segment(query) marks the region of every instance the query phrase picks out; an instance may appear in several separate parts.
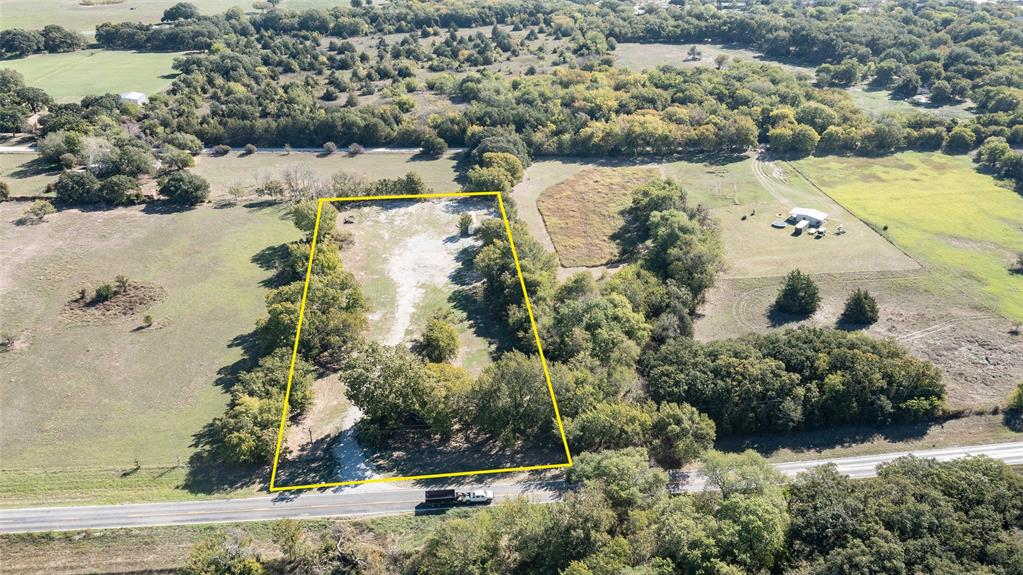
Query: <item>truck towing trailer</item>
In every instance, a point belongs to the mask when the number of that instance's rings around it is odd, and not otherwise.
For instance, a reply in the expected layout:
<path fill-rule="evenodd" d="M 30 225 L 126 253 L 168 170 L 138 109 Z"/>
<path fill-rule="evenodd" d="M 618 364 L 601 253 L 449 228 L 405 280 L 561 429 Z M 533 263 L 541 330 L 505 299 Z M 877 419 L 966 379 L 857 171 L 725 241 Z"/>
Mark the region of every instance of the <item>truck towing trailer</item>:
<path fill-rule="evenodd" d="M 493 492 L 488 490 L 458 491 L 454 489 L 439 489 L 425 491 L 425 503 L 433 505 L 446 504 L 456 505 L 461 504 L 488 504 L 492 502 L 494 498 Z"/>

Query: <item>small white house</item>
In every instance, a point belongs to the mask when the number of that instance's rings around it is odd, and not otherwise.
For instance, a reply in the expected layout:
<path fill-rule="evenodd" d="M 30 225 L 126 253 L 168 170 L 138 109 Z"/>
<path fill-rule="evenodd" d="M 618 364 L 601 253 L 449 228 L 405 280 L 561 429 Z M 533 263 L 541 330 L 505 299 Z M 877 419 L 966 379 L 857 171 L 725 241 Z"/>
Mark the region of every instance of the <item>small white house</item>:
<path fill-rule="evenodd" d="M 795 223 L 806 221 L 810 227 L 818 227 L 827 221 L 828 213 L 813 209 L 796 207 L 789 212 L 789 220 Z"/>
<path fill-rule="evenodd" d="M 125 102 L 129 102 L 140 106 L 146 104 L 148 101 L 146 94 L 141 92 L 127 92 L 119 94 L 120 101 Z"/>

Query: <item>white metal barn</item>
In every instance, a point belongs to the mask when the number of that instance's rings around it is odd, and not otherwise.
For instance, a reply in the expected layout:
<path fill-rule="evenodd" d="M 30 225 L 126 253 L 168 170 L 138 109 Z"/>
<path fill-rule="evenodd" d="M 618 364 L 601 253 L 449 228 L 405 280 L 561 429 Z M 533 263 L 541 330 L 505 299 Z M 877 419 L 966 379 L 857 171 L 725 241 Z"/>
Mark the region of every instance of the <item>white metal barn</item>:
<path fill-rule="evenodd" d="M 795 223 L 806 221 L 810 227 L 818 227 L 827 221 L 828 213 L 813 209 L 796 207 L 789 212 L 789 220 Z"/>
<path fill-rule="evenodd" d="M 146 104 L 148 101 L 146 94 L 141 92 L 128 92 L 119 94 L 120 101 L 130 102 L 140 106 Z"/>

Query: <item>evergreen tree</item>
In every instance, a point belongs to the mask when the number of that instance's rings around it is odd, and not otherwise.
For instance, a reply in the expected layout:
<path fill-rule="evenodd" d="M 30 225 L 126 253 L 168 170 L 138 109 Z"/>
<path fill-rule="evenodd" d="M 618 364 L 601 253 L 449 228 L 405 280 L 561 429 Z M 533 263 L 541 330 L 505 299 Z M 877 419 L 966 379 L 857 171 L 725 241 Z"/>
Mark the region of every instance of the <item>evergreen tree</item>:
<path fill-rule="evenodd" d="M 809 276 L 796 269 L 788 274 L 782 287 L 779 291 L 775 304 L 776 309 L 785 313 L 801 315 L 809 315 L 817 311 L 820 300 L 818 287 Z"/>
<path fill-rule="evenodd" d="M 859 325 L 869 325 L 874 323 L 878 320 L 879 314 L 876 300 L 865 290 L 857 289 L 851 293 L 845 304 L 844 310 L 841 316 L 841 320 L 847 323 Z"/>

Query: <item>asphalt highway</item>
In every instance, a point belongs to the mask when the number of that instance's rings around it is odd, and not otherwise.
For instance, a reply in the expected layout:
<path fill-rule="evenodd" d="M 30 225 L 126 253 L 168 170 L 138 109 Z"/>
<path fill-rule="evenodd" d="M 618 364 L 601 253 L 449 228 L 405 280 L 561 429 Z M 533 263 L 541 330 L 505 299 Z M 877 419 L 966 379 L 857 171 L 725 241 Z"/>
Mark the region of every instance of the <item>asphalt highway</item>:
<path fill-rule="evenodd" d="M 0 533 L 55 531 L 270 520 L 284 518 L 360 517 L 422 512 L 423 489 L 409 487 L 405 484 L 368 484 L 325 492 L 293 492 L 247 498 L 114 505 L 0 509 Z M 857 478 L 874 477 L 878 465 L 908 455 L 945 461 L 966 457 L 984 455 L 1011 465 L 1023 465 L 1023 442 L 1016 442 L 890 453 L 844 458 L 801 461 L 775 464 L 776 468 L 789 477 L 817 466 L 832 463 L 844 474 Z M 535 503 L 555 502 L 566 488 L 562 481 L 525 481 L 487 484 L 486 488 L 494 492 L 496 501 L 522 496 Z M 699 491 L 705 488 L 705 479 L 697 473 L 690 477 L 682 490 Z M 446 508 L 428 508 L 435 512 Z"/>

